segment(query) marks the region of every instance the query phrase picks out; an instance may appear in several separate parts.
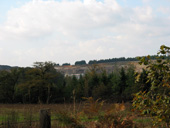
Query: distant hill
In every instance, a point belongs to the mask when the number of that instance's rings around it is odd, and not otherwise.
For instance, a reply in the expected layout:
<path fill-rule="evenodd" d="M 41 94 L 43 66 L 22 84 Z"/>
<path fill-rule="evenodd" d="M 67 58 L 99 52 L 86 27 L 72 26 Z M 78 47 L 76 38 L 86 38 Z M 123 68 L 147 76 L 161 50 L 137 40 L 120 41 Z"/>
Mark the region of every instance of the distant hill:
<path fill-rule="evenodd" d="M 75 65 L 79 65 L 94 64 L 102 64 L 107 63 L 105 64 L 109 63 L 122 62 L 127 62 L 138 61 L 138 59 L 139 55 L 138 57 L 132 57 L 124 58 L 126 57 L 114 58 L 105 59 L 95 60 L 90 60 L 87 64 L 85 60 L 80 61 L 76 61 L 75 64 Z M 157 58 L 157 55 L 151 55 L 150 58 L 151 59 L 153 60 Z M 147 56 L 139 56 L 141 57 L 145 57 Z M 164 58 L 167 58 L 167 56 L 164 56 Z M 64 64 L 63 66 L 65 66 Z"/>
<path fill-rule="evenodd" d="M 102 68 L 106 70 L 107 73 L 112 73 L 114 71 L 119 69 L 123 67 L 124 68 L 126 69 L 130 67 L 131 66 L 133 66 L 134 67 L 136 72 L 141 72 L 144 67 L 145 69 L 145 66 L 143 65 L 141 65 L 137 62 L 139 61 L 118 61 L 120 62 L 104 63 L 98 63 L 97 65 Z M 66 76 L 76 76 L 80 77 L 78 76 L 83 75 L 89 70 L 89 68 L 94 65 L 91 64 L 88 64 L 84 65 L 74 65 L 60 66 L 56 66 L 55 69 L 60 72 L 64 74 Z"/>
<path fill-rule="evenodd" d="M 0 65 L 0 70 L 9 70 L 13 67 L 7 65 Z"/>

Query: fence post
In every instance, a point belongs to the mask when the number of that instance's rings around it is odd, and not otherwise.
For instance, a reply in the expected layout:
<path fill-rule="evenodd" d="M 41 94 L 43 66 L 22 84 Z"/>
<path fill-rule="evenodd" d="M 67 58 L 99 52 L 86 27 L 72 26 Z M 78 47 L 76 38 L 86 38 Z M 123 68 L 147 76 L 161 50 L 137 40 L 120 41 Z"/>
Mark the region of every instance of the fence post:
<path fill-rule="evenodd" d="M 50 109 L 42 109 L 44 110 L 40 110 L 40 128 L 51 128 L 51 120 Z"/>

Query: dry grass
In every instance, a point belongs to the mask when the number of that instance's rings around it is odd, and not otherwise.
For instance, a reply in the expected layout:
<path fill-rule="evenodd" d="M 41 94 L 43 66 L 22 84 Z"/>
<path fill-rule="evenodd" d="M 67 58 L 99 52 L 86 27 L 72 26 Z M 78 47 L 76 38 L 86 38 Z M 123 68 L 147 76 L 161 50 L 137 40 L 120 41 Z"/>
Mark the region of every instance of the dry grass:
<path fill-rule="evenodd" d="M 81 128 L 85 127 L 86 128 L 99 128 L 108 127 L 113 128 L 114 124 L 112 119 L 113 119 L 120 122 L 121 126 L 126 123 L 136 124 L 136 126 L 143 128 L 147 128 L 151 127 L 150 122 L 148 118 L 143 118 L 139 117 L 135 114 L 130 111 L 131 105 L 130 103 L 127 103 L 121 106 L 122 105 L 114 104 L 104 104 L 103 107 L 99 106 L 95 108 L 88 108 L 90 113 L 90 111 L 96 112 L 96 114 L 88 114 L 87 105 L 87 103 L 85 108 L 84 103 L 80 103 L 78 104 L 66 104 L 51 104 L 47 105 L 45 104 L 0 104 L 0 128 L 8 128 L 8 126 L 12 127 L 13 128 L 35 128 L 39 126 L 39 111 L 42 109 L 50 109 L 51 113 L 52 124 L 52 128 L 66 128 L 70 127 L 75 128 L 73 127 Z M 59 114 L 61 118 L 66 119 L 75 123 L 75 125 L 71 124 L 67 125 L 61 125 L 61 121 L 58 121 L 59 118 Z M 103 124 L 105 123 L 103 122 L 110 123 L 110 125 Z M 76 112 L 74 112 L 74 107 L 76 108 Z M 100 111 L 97 109 L 101 109 Z M 130 121 L 132 122 L 127 122 Z M 20 123 L 23 122 L 25 123 Z"/>
<path fill-rule="evenodd" d="M 50 109 L 52 122 L 52 127 L 56 128 L 55 126 L 59 125 L 58 124 L 58 122 L 54 120 L 57 118 L 58 113 L 62 112 L 60 111 L 66 111 L 64 112 L 69 113 L 73 111 L 73 104 L 48 104 L 50 105 L 44 104 L 0 104 L 0 128 L 7 128 L 9 127 L 16 128 L 14 127 L 19 128 L 24 126 L 24 128 L 31 127 L 31 128 L 36 127 L 38 127 L 39 123 L 39 111 L 43 109 Z M 77 108 L 76 111 L 81 111 L 82 107 L 82 105 L 77 103 L 75 107 Z"/>

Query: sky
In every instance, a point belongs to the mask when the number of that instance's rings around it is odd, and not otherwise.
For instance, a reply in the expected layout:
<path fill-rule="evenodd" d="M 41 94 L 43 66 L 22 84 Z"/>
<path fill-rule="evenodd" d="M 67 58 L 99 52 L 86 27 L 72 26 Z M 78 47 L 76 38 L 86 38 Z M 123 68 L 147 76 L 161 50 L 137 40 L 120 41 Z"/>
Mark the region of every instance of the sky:
<path fill-rule="evenodd" d="M 41 62 L 50 61 L 61 64 L 66 63 L 74 64 L 77 61 L 85 60 L 87 62 L 90 60 L 96 60 L 113 58 L 124 57 L 132 57 L 148 55 L 155 55 L 158 51 L 161 45 L 165 45 L 170 46 L 170 0 L 1 0 L 0 3 L 0 65 L 20 66 L 24 67 L 28 66 L 32 66 L 34 62 Z"/>

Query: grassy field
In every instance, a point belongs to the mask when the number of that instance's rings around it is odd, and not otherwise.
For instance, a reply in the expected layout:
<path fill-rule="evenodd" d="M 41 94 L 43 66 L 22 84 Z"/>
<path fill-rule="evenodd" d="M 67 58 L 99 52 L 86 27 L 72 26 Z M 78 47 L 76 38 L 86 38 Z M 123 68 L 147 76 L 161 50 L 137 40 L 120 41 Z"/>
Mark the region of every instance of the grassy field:
<path fill-rule="evenodd" d="M 50 109 L 51 117 L 51 122 L 52 128 L 108 128 L 106 127 L 112 128 L 116 125 L 121 128 L 127 127 L 129 128 L 133 127 L 150 128 L 151 126 L 151 122 L 150 118 L 138 116 L 136 113 L 131 112 L 131 105 L 130 103 L 122 104 L 103 104 L 102 102 L 98 102 L 94 101 L 91 100 L 91 101 L 83 103 L 75 104 L 51 104 L 47 105 L 43 104 L 0 104 L 0 128 L 6 128 L 10 127 L 19 128 L 25 127 L 23 128 L 34 128 L 39 127 L 39 111 L 43 109 Z"/>
<path fill-rule="evenodd" d="M 5 127 L 7 127 L 7 125 L 16 124 L 18 128 L 19 127 L 24 125 L 25 126 L 29 126 L 27 127 L 34 125 L 32 126 L 38 127 L 39 123 L 39 114 L 40 110 L 45 109 L 50 109 L 52 123 L 52 127 L 53 125 L 55 128 L 55 124 L 53 123 L 57 123 L 57 121 L 59 113 L 63 112 L 69 113 L 73 111 L 73 105 L 71 104 L 48 104 L 50 105 L 42 104 L 0 104 L 0 128 L 4 126 Z M 82 105 L 81 104 L 77 104 L 76 107 L 76 111 L 81 111 L 82 107 L 81 109 Z"/>

